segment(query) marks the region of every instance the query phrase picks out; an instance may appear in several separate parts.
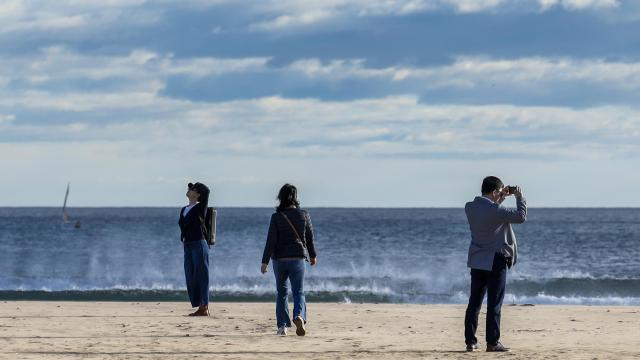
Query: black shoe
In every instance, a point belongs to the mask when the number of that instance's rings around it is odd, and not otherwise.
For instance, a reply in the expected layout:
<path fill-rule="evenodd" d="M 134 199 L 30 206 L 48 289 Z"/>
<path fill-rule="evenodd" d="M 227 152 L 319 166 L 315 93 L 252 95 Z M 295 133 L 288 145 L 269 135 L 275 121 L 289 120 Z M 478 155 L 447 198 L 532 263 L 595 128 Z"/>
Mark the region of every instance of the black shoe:
<path fill-rule="evenodd" d="M 487 344 L 486 352 L 508 352 L 509 350 L 509 349 L 505 347 L 499 342 L 495 345 L 491 345 Z"/>
<path fill-rule="evenodd" d="M 478 350 L 478 345 L 476 344 L 467 344 L 466 349 L 467 352 L 472 352 Z"/>

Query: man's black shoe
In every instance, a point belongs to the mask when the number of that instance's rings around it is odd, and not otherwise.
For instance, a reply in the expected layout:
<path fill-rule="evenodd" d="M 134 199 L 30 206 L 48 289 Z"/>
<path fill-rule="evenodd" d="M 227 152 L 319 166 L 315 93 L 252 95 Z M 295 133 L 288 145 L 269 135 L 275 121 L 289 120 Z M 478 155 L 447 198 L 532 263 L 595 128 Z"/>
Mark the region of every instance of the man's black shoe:
<path fill-rule="evenodd" d="M 505 352 L 509 351 L 509 349 L 505 347 L 499 342 L 495 345 L 491 345 L 487 344 L 486 352 Z"/>

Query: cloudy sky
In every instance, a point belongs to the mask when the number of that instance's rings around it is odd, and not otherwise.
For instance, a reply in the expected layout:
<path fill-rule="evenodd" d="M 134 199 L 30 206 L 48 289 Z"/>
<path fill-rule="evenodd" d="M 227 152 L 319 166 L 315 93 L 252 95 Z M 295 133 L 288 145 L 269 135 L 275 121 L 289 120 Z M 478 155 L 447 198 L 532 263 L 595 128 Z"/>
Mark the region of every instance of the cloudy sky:
<path fill-rule="evenodd" d="M 71 206 L 176 206 L 184 203 L 185 182 L 202 181 L 213 186 L 217 206 L 272 206 L 277 188 L 287 180 L 299 186 L 304 206 L 359 206 L 458 207 L 477 194 L 483 176 L 496 174 L 508 183 L 522 185 L 532 206 L 639 206 L 640 190 L 640 1 L 607 0 L 105 0 L 3 1 L 0 11 L 0 206 L 61 206 L 67 181 L 71 181 Z"/>

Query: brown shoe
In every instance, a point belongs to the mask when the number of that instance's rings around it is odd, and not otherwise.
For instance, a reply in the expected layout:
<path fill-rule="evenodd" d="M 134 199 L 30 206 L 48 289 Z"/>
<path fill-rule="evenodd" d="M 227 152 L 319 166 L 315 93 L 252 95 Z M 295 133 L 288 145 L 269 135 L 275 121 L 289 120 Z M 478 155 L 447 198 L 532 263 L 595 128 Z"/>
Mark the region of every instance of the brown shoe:
<path fill-rule="evenodd" d="M 198 310 L 188 315 L 191 316 L 209 316 L 210 314 L 208 308 L 209 307 L 199 307 Z"/>
<path fill-rule="evenodd" d="M 509 349 L 505 347 L 499 342 L 495 345 L 491 345 L 487 344 L 486 352 L 508 352 L 509 350 Z"/>
<path fill-rule="evenodd" d="M 305 336 L 306 332 L 304 321 L 300 316 L 297 316 L 293 321 L 296 327 L 296 334 L 299 336 Z"/>

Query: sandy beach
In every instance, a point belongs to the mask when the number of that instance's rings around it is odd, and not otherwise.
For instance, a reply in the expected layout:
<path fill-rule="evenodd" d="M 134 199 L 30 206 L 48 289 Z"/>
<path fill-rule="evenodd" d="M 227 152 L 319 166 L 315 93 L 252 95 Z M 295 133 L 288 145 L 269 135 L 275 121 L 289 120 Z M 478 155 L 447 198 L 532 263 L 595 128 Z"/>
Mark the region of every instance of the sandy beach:
<path fill-rule="evenodd" d="M 181 359 L 208 358 L 253 359 L 297 358 L 324 359 L 348 358 L 369 359 L 428 358 L 437 359 L 507 358 L 512 359 L 605 359 L 640 358 L 640 341 L 637 334 L 640 323 L 640 309 L 636 307 L 540 306 L 505 306 L 503 310 L 502 342 L 513 350 L 503 354 L 480 353 L 464 353 L 463 330 L 464 305 L 309 304 L 310 313 L 307 336 L 298 338 L 293 330 L 287 337 L 276 337 L 274 325 L 274 305 L 270 303 L 212 303 L 212 318 L 192 318 L 184 316 L 190 309 L 186 303 L 54 302 L 0 302 L 0 359 Z M 485 338 L 482 325 L 478 339 Z"/>

